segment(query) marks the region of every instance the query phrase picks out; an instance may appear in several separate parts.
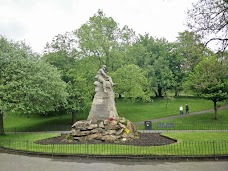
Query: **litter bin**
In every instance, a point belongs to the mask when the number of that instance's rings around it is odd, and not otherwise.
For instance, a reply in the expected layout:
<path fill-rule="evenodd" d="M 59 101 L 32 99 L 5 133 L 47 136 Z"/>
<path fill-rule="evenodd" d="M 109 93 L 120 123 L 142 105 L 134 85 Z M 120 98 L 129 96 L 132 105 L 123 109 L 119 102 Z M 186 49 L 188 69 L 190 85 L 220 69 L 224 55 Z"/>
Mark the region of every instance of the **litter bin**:
<path fill-rule="evenodd" d="M 144 121 L 144 129 L 147 130 L 151 130 L 152 128 L 152 122 L 150 121 Z"/>

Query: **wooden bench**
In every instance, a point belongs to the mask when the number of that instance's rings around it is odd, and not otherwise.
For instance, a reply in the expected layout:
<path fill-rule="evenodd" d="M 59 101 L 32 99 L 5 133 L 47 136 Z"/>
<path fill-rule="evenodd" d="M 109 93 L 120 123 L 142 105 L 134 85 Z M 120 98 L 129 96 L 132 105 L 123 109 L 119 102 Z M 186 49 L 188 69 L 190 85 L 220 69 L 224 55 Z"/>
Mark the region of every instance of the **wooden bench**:
<path fill-rule="evenodd" d="M 175 128 L 175 124 L 173 123 L 157 123 L 156 126 L 157 124 L 157 129 L 165 128 L 168 129 L 172 128 L 173 130 Z"/>

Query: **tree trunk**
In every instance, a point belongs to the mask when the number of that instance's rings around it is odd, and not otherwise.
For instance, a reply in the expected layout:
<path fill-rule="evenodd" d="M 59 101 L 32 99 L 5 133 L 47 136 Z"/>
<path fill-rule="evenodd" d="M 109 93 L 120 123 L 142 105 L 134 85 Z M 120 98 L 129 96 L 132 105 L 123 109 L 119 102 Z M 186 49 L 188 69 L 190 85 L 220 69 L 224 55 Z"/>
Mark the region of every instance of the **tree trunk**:
<path fill-rule="evenodd" d="M 161 97 L 162 97 L 162 87 L 158 85 L 158 96 Z"/>
<path fill-rule="evenodd" d="M 179 92 L 176 88 L 175 91 L 175 97 L 179 96 Z"/>
<path fill-rule="evenodd" d="M 217 120 L 218 119 L 217 112 L 217 108 L 216 101 L 212 101 L 214 102 L 214 119 Z"/>
<path fill-rule="evenodd" d="M 77 121 L 76 116 L 77 112 L 75 111 L 73 111 L 71 112 L 72 116 L 72 124 L 73 124 Z"/>
<path fill-rule="evenodd" d="M 0 109 L 0 135 L 1 135 L 5 134 L 4 130 L 3 119 L 3 113 Z"/>

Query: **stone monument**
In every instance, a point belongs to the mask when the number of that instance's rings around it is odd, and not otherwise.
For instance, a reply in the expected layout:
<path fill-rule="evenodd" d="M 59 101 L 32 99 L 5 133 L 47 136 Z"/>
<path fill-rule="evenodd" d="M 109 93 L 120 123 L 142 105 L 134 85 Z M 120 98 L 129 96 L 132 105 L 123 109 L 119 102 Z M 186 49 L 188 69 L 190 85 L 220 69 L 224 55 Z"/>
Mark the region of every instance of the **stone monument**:
<path fill-rule="evenodd" d="M 90 112 L 87 120 L 83 121 L 77 121 L 72 125 L 72 129 L 68 137 L 71 137 L 70 141 L 74 140 L 82 142 L 85 141 L 100 141 L 115 142 L 119 142 L 128 141 L 132 139 L 138 138 L 137 130 L 133 123 L 123 117 L 119 117 L 116 109 L 115 102 L 114 93 L 112 88 L 115 84 L 113 82 L 111 77 L 106 74 L 106 65 L 103 65 L 98 71 L 96 75 L 94 84 L 95 88 L 95 93 Z"/>
<path fill-rule="evenodd" d="M 102 68 L 99 69 L 95 77 L 95 79 L 96 79 L 94 83 L 95 87 L 95 94 L 93 100 L 92 106 L 88 117 L 87 120 L 91 120 L 92 123 L 96 123 L 98 120 L 102 120 L 110 118 L 112 118 L 116 119 L 118 116 L 115 104 L 114 95 L 113 89 L 112 88 L 115 84 L 114 82 L 113 84 L 112 78 L 106 74 L 105 69 L 106 71 L 106 65 L 103 65 Z"/>

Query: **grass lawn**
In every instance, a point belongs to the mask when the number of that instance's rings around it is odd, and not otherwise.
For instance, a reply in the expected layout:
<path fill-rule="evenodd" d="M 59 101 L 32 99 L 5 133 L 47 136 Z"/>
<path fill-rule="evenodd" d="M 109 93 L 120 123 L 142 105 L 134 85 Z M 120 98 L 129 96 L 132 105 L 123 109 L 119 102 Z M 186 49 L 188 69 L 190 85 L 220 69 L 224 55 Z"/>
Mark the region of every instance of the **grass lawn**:
<path fill-rule="evenodd" d="M 184 155 L 186 156 L 207 155 L 218 154 L 216 155 L 228 154 L 228 132 L 167 132 L 162 134 L 177 140 L 177 143 L 161 146 L 151 146 L 145 147 L 134 146 L 105 144 L 94 144 L 96 145 L 83 144 L 79 145 L 79 144 L 70 145 L 56 144 L 44 145 L 33 143 L 36 141 L 41 139 L 48 138 L 55 136 L 58 136 L 58 134 L 12 134 L 4 135 L 0 136 L 0 146 L 13 149 L 47 153 L 56 154 L 82 154 L 105 155 Z"/>
<path fill-rule="evenodd" d="M 156 98 L 153 102 L 149 103 L 144 103 L 140 102 L 134 103 L 128 103 L 124 101 L 117 101 L 116 103 L 118 114 L 134 122 L 143 121 L 153 119 L 166 117 L 176 115 L 180 114 L 179 113 L 179 108 L 182 104 L 185 110 L 185 106 L 186 102 L 189 106 L 190 110 L 190 112 L 202 111 L 203 110 L 212 109 L 213 105 L 212 101 L 209 101 L 201 98 L 187 97 L 178 97 L 173 101 L 169 101 L 168 104 L 167 109 L 166 106 L 167 102 L 165 99 L 161 98 Z M 217 104 L 220 106 L 225 104 L 225 102 Z"/>
<path fill-rule="evenodd" d="M 199 111 L 213 108 L 212 102 L 201 98 L 188 97 L 180 97 L 175 100 L 168 102 L 168 105 L 166 109 L 167 100 L 159 98 L 154 99 L 154 101 L 150 103 L 140 103 L 142 102 L 130 103 L 124 101 L 116 100 L 117 111 L 119 115 L 128 119 L 134 122 L 142 121 L 176 115 L 179 113 L 179 106 L 188 103 L 190 108 L 190 112 Z M 14 115 L 7 115 L 4 119 L 4 126 L 6 131 L 35 131 L 42 130 L 46 131 L 47 126 L 55 126 L 54 129 L 59 130 L 70 130 L 70 127 L 67 125 L 71 125 L 71 114 L 64 114 L 57 116 L 32 116 L 30 117 Z M 78 120 L 82 120 L 87 119 L 88 114 L 78 113 L 77 118 Z M 65 125 L 68 127 L 60 128 L 60 125 Z M 206 119 L 201 119 L 206 121 L 211 118 L 211 116 Z M 218 104 L 223 106 L 226 102 Z M 219 116 L 220 118 L 220 113 Z"/>
<path fill-rule="evenodd" d="M 157 123 L 152 123 L 152 129 L 155 130 L 199 130 L 228 130 L 228 109 L 224 110 L 218 111 L 218 118 L 216 121 L 214 118 L 214 113 L 208 113 L 197 115 L 184 115 L 184 116 L 172 119 L 162 120 Z M 171 123 L 175 125 L 175 127 L 169 128 L 162 128 L 157 126 L 161 123 Z M 144 124 L 142 124 L 137 126 L 139 130 L 144 130 Z"/>

